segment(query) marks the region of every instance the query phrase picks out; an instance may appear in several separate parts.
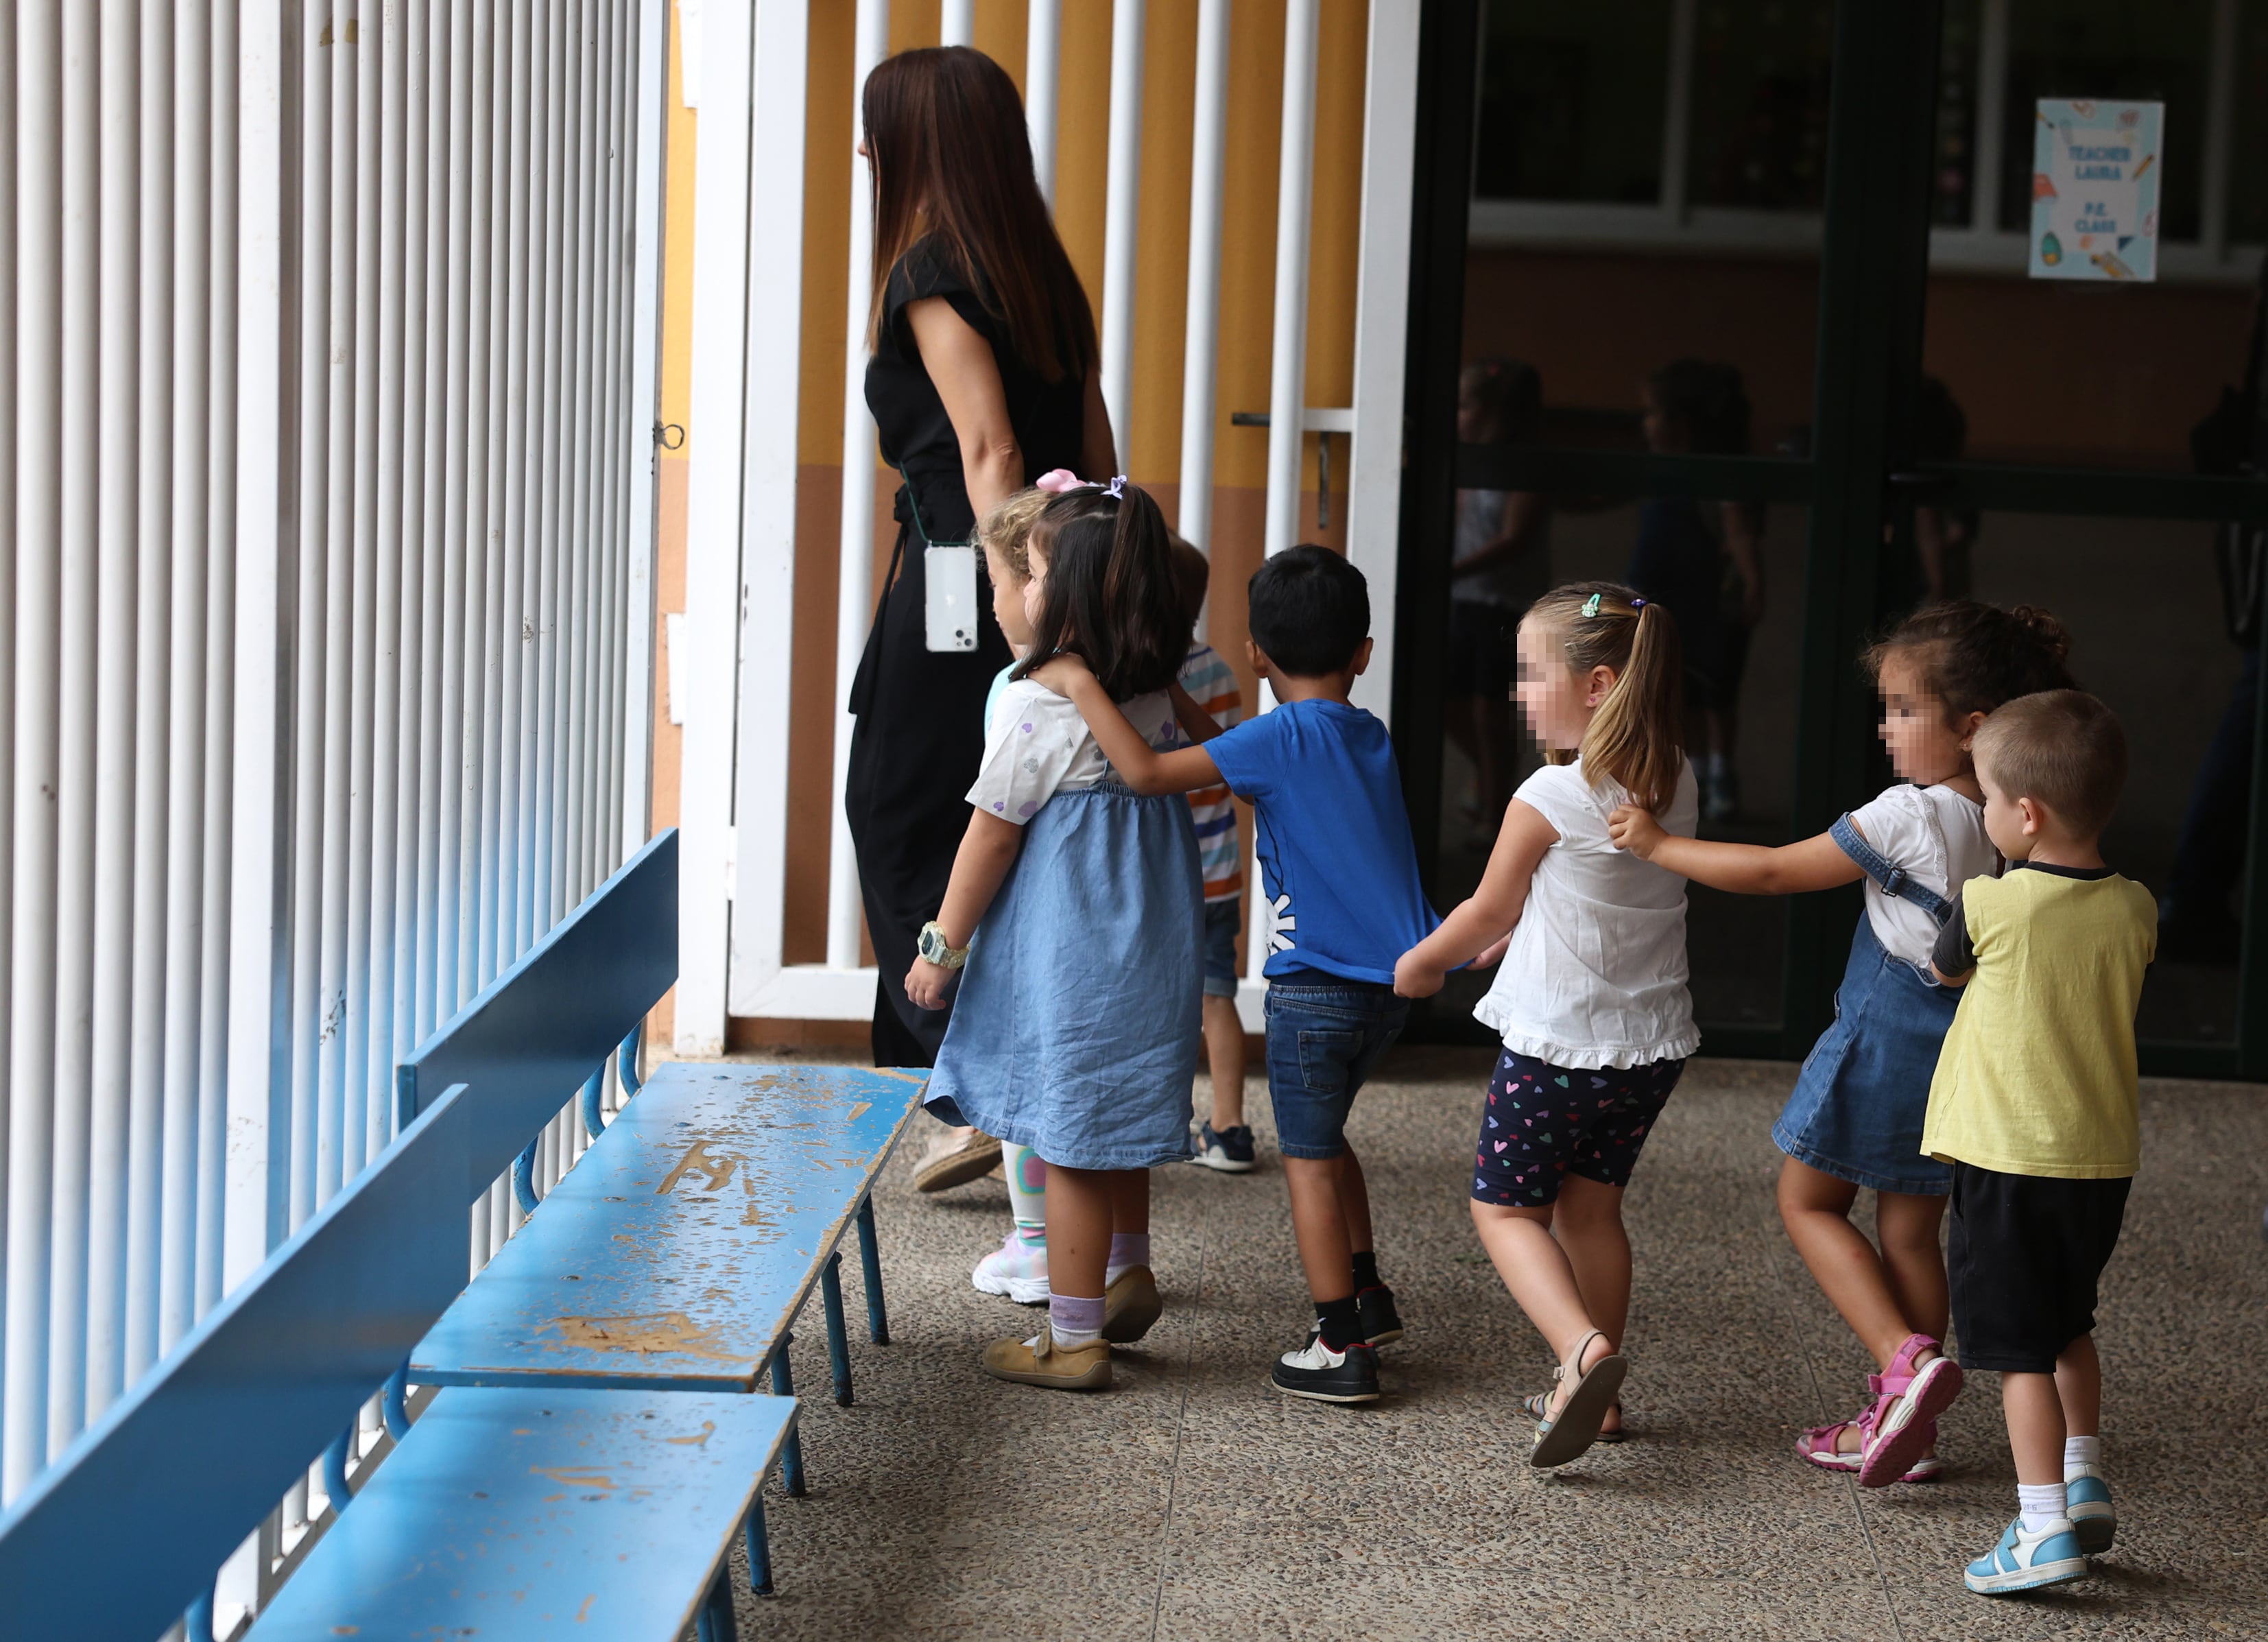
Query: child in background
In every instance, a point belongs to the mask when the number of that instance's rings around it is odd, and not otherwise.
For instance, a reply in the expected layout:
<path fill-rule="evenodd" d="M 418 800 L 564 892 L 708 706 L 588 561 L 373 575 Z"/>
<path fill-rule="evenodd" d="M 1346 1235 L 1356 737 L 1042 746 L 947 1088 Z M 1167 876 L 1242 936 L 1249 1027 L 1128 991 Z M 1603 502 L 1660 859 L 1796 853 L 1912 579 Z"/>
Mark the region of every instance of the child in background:
<path fill-rule="evenodd" d="M 1687 985 L 1684 880 L 1612 846 L 1608 816 L 1631 801 L 1660 814 L 1672 831 L 1690 836 L 1698 821 L 1695 778 L 1682 749 L 1682 671 L 1676 628 L 1667 610 L 1613 583 L 1562 585 L 1533 606 L 1518 630 L 1518 704 L 1549 762 L 1523 782 L 1509 807 L 1479 889 L 1395 965 L 1395 990 L 1407 998 L 1433 995 L 1447 972 L 1511 934 L 1498 976 L 1474 1014 L 1501 1035 L 1504 1048 L 1490 1083 L 1476 1160 L 1471 1211 L 1483 1244 L 1513 1296 L 1554 1350 L 1556 1389 L 1526 1400 L 1538 1428 L 1531 1464 L 1556 1467 L 1622 1433 L 1617 1394 L 1628 1367 L 1620 1351 L 1631 1287 L 1631 1254 L 1620 1204 L 1644 1142 L 1698 1043 Z"/>
<path fill-rule="evenodd" d="M 1188 794 L 1199 844 L 1204 880 L 1204 1034 L 1213 1091 L 1211 1118 L 1202 1125 L 1193 1162 L 1223 1173 L 1245 1174 L 1255 1168 L 1253 1138 L 1243 1116 L 1244 1034 L 1235 1003 L 1239 977 L 1235 955 L 1236 939 L 1242 924 L 1242 855 L 1233 803 L 1227 788 L 1217 785 Z M 1192 545 L 1177 535 L 1172 537 L 1176 587 L 1192 630 L 1191 647 L 1179 671 L 1178 685 L 1212 724 L 1226 731 L 1242 717 L 1241 696 L 1233 670 L 1211 645 L 1193 637 L 1209 590 L 1210 562 Z"/>
<path fill-rule="evenodd" d="M 1010 1143 L 1000 1145 L 1000 1161 L 1010 1199 L 1013 1224 L 1000 1247 L 980 1260 L 971 1277 L 978 1292 L 1006 1297 L 1022 1304 L 1040 1304 L 1047 1300 L 1045 1167 L 1030 1145 Z M 1051 473 L 1036 486 L 1014 493 L 990 510 L 978 524 L 978 538 L 985 555 L 996 618 L 1020 662 L 1031 644 L 1032 628 L 1024 606 L 1030 571 L 1027 544 L 1033 526 L 1052 496 L 1072 482 L 1067 474 Z M 996 710 L 1018 664 L 1013 661 L 995 677 L 985 701 L 984 716 L 987 746 L 990 744 Z"/>
<path fill-rule="evenodd" d="M 1642 808 L 1617 810 L 1609 825 L 1617 845 L 1690 880 L 1736 894 L 1793 894 L 1870 880 L 1832 1022 L 1812 1052 L 1771 1134 L 1786 1156 L 1778 1187 L 1778 1208 L 1791 1240 L 1822 1289 L 1877 1362 L 1871 1402 L 1859 1416 L 1802 1432 L 1796 1452 L 1821 1469 L 1857 1474 L 1862 1487 L 1934 1479 L 1936 1417 L 1958 1392 L 1962 1371 L 1942 1351 L 1949 1315 L 1940 1231 L 1951 1172 L 1919 1150 L 1930 1082 L 1959 998 L 1930 974 L 1930 953 L 1951 901 L 1970 879 L 1997 876 L 2000 859 L 1988 834 L 1970 745 L 1988 714 L 2014 697 L 2068 686 L 2066 633 L 2050 615 L 1964 601 L 1926 607 L 1902 622 L 1865 658 L 1883 702 L 1880 733 L 1900 782 L 1812 839 L 1778 849 L 1671 836 Z M 1861 1188 L 1875 1191 L 1878 1250 L 1848 1218 Z"/>
<path fill-rule="evenodd" d="M 1933 964 L 1945 984 L 1965 988 L 1933 1079 L 1922 1148 L 1952 1167 L 1948 1263 L 1953 1314 L 1964 1366 L 1999 1372 L 2021 1508 L 1993 1550 L 1968 1566 L 1963 1580 L 1972 1593 L 2001 1595 L 2084 1577 L 2087 1556 L 2110 1548 L 2117 1523 L 2100 1457 L 2101 1368 L 2092 1337 L 2098 1280 L 2117 1243 L 2139 1145 L 2134 1014 L 2156 941 L 2156 909 L 2149 891 L 2105 865 L 2100 844 L 2126 776 L 2127 747 L 2116 718 L 2095 698 L 2068 688 L 2018 697 L 1991 714 L 1974 741 L 1988 832 L 2012 867 L 2002 879 L 1977 879 L 1964 887 L 1935 944 Z"/>
<path fill-rule="evenodd" d="M 1046 1162 L 1049 1320 L 1035 1338 L 995 1341 L 982 1363 L 995 1377 L 1056 1388 L 1097 1389 L 1111 1383 L 1108 1343 L 1141 1338 L 1163 1309 L 1149 1263 L 1149 1168 L 1188 1156 L 1191 1090 L 1200 1031 L 1201 879 L 1188 805 L 1139 796 L 1119 783 L 1072 705 L 1029 676 L 1033 658 L 1076 654 L 1158 746 L 1176 738 L 1170 688 L 1187 644 L 1164 523 L 1152 499 L 1122 479 L 1061 494 L 1043 507 L 1027 541 L 1032 645 L 1003 693 L 970 802 L 973 814 L 938 917 L 924 928 L 906 990 L 916 1005 L 938 1007 L 955 968 L 967 972 L 925 1099 L 932 1113 L 1033 1148 Z"/>
<path fill-rule="evenodd" d="M 1268 1073 L 1298 1245 L 1316 1314 L 1307 1347 L 1283 1354 L 1271 1367 L 1271 1382 L 1286 1395 L 1333 1403 L 1373 1402 L 1380 1395 L 1375 1347 L 1402 1337 L 1403 1322 L 1378 1270 L 1365 1175 L 1344 1135 L 1350 1105 L 1405 1022 L 1408 1006 L 1391 989 L 1394 959 L 1436 923 L 1423 890 L 1392 745 L 1384 724 L 1348 700 L 1351 685 L 1370 660 L 1369 606 L 1364 577 L 1339 554 L 1305 544 L 1270 556 L 1249 581 L 1248 659 L 1278 698 L 1277 708 L 1219 733 L 1182 703 L 1183 726 L 1204 745 L 1158 754 L 1084 669 L 1058 661 L 1044 675 L 1071 695 L 1127 784 L 1140 792 L 1183 792 L 1221 785 L 1256 804 L 1256 852 L 1273 913 L 1266 1002 Z"/>

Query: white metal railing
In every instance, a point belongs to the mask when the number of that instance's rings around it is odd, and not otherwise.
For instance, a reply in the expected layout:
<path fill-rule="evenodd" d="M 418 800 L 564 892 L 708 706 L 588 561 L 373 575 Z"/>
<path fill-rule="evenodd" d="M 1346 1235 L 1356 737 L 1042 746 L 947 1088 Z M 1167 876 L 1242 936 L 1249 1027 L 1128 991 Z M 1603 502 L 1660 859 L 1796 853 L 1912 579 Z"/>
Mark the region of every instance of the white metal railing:
<path fill-rule="evenodd" d="M 663 0 L 418 0 L 354 11 L 327 0 L 26 0 L 0 21 L 0 460 L 13 501 L 0 515 L 0 670 L 14 685 L 0 725 L 5 1061 L 5 1336 L 0 1337 L 0 1498 L 8 1498 L 392 1137 L 392 1066 L 607 875 L 646 835 Z M 245 1605 L 311 1518 L 300 1489 L 237 1583 Z M 585 1145 L 570 1089 L 539 1147 L 537 1184 L 548 1187 Z M 475 1270 L 517 1219 L 501 1188 L 474 1212 L 468 1257 Z"/>
<path fill-rule="evenodd" d="M 795 261 L 801 210 L 782 210 L 785 179 L 711 185 L 715 122 L 746 119 L 780 134 L 762 148 L 766 166 L 801 173 L 803 79 L 767 67 L 767 54 L 802 53 L 800 24 L 740 25 L 727 41 L 722 0 L 709 0 L 703 14 L 703 158 L 696 205 L 696 431 L 690 458 L 688 638 L 696 648 L 681 799 L 687 925 L 675 1020 L 681 1053 L 721 1050 L 726 1016 L 864 1020 L 873 1009 L 874 970 L 859 966 L 862 907 L 843 798 L 851 726 L 848 694 L 873 615 L 876 507 L 875 431 L 863 400 L 872 226 L 865 166 L 853 166 L 849 247 L 830 840 L 824 963 L 787 964 L 784 940 L 787 857 L 784 816 L 792 640 L 786 616 L 793 566 L 777 529 L 793 510 L 760 515 L 745 504 L 758 485 L 777 485 L 758 453 L 757 427 L 777 451 L 796 448 L 797 383 L 785 364 L 715 344 L 715 329 L 797 333 L 799 298 L 758 277 L 763 261 Z M 1350 551 L 1370 579 L 1379 653 L 1357 696 L 1381 713 L 1388 707 L 1418 21 L 1416 6 L 1370 7 L 1354 407 L 1318 411 L 1302 404 L 1319 0 L 1291 0 L 1286 15 L 1266 542 L 1271 553 L 1296 540 L 1304 437 L 1323 426 L 1351 432 Z M 1210 546 L 1231 0 L 1199 0 L 1179 506 L 1182 531 L 1202 548 Z M 1138 333 L 1134 298 L 1145 6 L 1119 0 L 1113 18 L 1101 335 L 1104 399 L 1127 467 Z M 1061 41 L 1060 0 L 1028 0 L 1025 102 L 1040 186 L 1053 199 Z M 858 142 L 857 92 L 888 48 L 889 0 L 858 0 L 850 143 Z M 1256 1027 L 1268 924 L 1258 921 L 1240 1005 Z M 940 40 L 968 43 L 974 11 L 965 2 L 941 8 Z M 762 258 L 752 257 L 747 216 L 759 194 L 770 202 Z M 739 437 L 703 418 L 711 403 Z M 729 896 L 729 933 L 719 940 L 717 922 Z"/>

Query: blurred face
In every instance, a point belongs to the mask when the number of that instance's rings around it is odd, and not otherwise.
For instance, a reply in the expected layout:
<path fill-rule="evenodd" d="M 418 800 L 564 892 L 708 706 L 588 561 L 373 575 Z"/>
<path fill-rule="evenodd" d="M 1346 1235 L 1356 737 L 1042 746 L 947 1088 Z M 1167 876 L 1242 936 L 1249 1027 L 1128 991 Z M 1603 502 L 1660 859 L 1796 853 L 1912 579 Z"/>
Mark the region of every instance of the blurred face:
<path fill-rule="evenodd" d="M 1492 443 L 1502 435 L 1484 405 L 1470 387 L 1461 385 L 1458 406 L 1458 434 L 1460 441 L 1465 443 Z"/>
<path fill-rule="evenodd" d="M 1897 776 L 1918 785 L 1938 784 L 1962 774 L 1968 765 L 1962 730 L 1949 723 L 1943 700 L 1924 687 L 1918 661 L 1906 652 L 1894 652 L 1884 660 L 1878 683 L 1883 712 L 1879 731 Z"/>
<path fill-rule="evenodd" d="M 992 609 L 1004 634 L 1019 654 L 1030 644 L 1034 630 L 1026 608 L 1027 582 L 1017 578 L 998 554 L 988 545 L 984 551 L 992 590 Z"/>
<path fill-rule="evenodd" d="M 1517 635 L 1517 680 L 1513 693 L 1528 731 L 1545 749 L 1571 752 L 1579 748 L 1595 708 L 1612 685 L 1616 673 L 1604 666 L 1581 675 L 1565 660 L 1560 630 L 1531 619 L 1522 622 Z"/>

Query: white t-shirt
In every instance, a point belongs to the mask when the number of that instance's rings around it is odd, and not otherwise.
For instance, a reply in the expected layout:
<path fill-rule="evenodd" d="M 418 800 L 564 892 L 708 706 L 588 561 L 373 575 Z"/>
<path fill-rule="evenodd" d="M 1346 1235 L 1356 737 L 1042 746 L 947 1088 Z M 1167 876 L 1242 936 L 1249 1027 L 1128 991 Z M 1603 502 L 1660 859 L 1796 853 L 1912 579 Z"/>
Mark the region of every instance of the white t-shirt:
<path fill-rule="evenodd" d="M 1909 874 L 1918 885 L 1948 900 L 1971 877 L 2000 875 L 2002 862 L 1984 828 L 1983 807 L 1946 785 L 1919 786 L 1901 783 L 1850 814 L 1854 825 L 1874 851 Z M 1874 936 L 1890 955 L 1926 969 L 1940 925 L 1922 908 L 1907 900 L 1885 894 L 1871 877 L 1865 880 L 1865 905 Z"/>
<path fill-rule="evenodd" d="M 1685 936 L 1686 880 L 1613 845 L 1607 819 L 1630 795 L 1612 780 L 1593 786 L 1585 778 L 1579 761 L 1540 769 L 1522 783 L 1515 796 L 1542 814 L 1560 835 L 1536 867 L 1528 897 L 1496 979 L 1474 1015 L 1499 1034 L 1506 1049 L 1570 1069 L 1626 1068 L 1692 1055 L 1700 1041 L 1692 1021 Z M 1660 821 L 1667 832 L 1690 836 L 1697 826 L 1697 788 L 1690 764 L 1682 764 L 1674 799 Z"/>
<path fill-rule="evenodd" d="M 983 761 L 967 798 L 970 804 L 1021 826 L 1057 792 L 1095 786 L 1111 773 L 1107 761 L 1072 701 L 1027 678 L 1002 687 L 991 712 Z M 1178 732 L 1168 692 L 1143 695 L 1120 704 L 1121 711 L 1154 748 L 1171 748 Z"/>

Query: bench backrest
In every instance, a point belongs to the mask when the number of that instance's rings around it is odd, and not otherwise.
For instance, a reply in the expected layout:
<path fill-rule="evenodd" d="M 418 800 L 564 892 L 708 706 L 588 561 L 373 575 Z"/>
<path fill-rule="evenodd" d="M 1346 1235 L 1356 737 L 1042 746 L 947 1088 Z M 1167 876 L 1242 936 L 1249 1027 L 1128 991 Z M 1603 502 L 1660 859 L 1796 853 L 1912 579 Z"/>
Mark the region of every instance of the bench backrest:
<path fill-rule="evenodd" d="M 397 1068 L 397 1111 L 404 1126 L 440 1091 L 461 1082 L 475 1093 L 463 1205 L 479 1197 L 630 1033 L 675 981 L 678 961 L 678 836 L 674 828 L 655 837 Z"/>
<path fill-rule="evenodd" d="M 466 1283 L 465 1156 L 475 1106 L 463 1087 L 442 1092 L 375 1161 L 313 1217 L 106 1413 L 0 1519 L 0 1630 L 11 1636 L 146 1642 L 164 1631 L 408 1354 Z"/>

